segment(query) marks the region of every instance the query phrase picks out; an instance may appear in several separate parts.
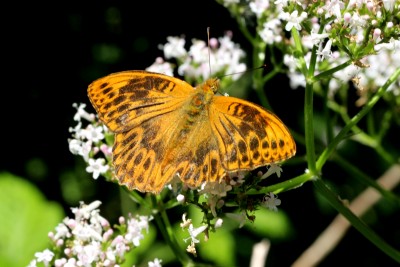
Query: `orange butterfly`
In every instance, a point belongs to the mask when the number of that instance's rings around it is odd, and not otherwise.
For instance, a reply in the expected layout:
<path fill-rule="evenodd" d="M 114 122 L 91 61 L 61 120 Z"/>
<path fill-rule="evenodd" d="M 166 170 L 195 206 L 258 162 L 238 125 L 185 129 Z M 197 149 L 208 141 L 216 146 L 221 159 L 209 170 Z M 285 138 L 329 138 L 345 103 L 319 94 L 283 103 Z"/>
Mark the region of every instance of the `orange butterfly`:
<path fill-rule="evenodd" d="M 111 131 L 115 133 L 115 143 L 113 149 L 113 163 L 116 176 L 121 184 L 126 185 L 130 190 L 135 189 L 144 192 L 159 193 L 171 180 L 177 174 L 185 185 L 198 188 L 203 182 L 221 181 L 230 172 L 249 170 L 262 166 L 283 161 L 293 156 L 296 151 L 296 145 L 286 126 L 272 113 L 253 103 L 237 98 L 215 95 L 219 86 L 218 79 L 210 79 L 195 88 L 182 80 L 161 74 L 143 71 L 125 71 L 108 75 L 93 82 L 88 89 L 89 98 L 100 118 Z"/>

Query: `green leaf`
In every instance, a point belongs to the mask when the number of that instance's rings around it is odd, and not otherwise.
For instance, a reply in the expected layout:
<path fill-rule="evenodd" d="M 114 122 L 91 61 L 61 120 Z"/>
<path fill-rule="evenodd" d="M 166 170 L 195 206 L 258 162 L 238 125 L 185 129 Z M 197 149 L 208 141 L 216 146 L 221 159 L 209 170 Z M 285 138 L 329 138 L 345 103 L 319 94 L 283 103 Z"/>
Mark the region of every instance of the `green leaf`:
<path fill-rule="evenodd" d="M 48 232 L 53 230 L 56 225 L 61 222 L 64 216 L 62 207 L 58 203 L 47 201 L 41 192 L 33 185 L 22 178 L 13 175 L 9 173 L 0 173 L 0 266 L 16 267 L 25 266 L 34 258 L 34 252 L 43 251 L 49 244 Z"/>
<path fill-rule="evenodd" d="M 282 240 L 287 239 L 293 235 L 293 228 L 291 224 L 290 220 L 286 214 L 282 211 L 275 212 L 265 209 L 262 209 L 255 211 L 255 220 L 253 224 L 246 224 L 245 227 L 249 230 L 255 233 L 259 236 L 264 237 L 270 239 L 278 239 Z"/>

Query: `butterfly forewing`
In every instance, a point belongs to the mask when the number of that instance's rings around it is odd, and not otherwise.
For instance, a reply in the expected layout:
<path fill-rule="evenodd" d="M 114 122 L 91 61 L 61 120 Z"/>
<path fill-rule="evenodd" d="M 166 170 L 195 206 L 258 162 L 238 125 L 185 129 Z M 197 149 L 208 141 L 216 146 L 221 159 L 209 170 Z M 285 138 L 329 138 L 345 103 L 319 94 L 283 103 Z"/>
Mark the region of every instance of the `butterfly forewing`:
<path fill-rule="evenodd" d="M 143 122 L 152 118 L 181 108 L 183 102 L 193 90 L 193 87 L 181 80 L 164 75 L 141 71 L 126 71 L 112 74 L 95 81 L 89 86 L 88 91 L 89 97 L 98 114 L 100 119 L 105 123 L 108 128 L 114 132 L 122 132 L 134 127 L 140 126 Z"/>

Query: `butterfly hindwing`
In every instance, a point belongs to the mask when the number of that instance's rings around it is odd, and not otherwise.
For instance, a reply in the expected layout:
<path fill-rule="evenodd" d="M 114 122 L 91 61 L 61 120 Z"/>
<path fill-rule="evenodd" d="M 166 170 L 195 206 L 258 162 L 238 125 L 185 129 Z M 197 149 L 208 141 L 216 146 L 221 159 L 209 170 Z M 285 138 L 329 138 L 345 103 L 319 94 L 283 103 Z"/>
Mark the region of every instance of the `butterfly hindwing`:
<path fill-rule="evenodd" d="M 294 141 L 286 126 L 275 115 L 261 107 L 247 101 L 231 97 L 219 96 L 215 96 L 210 107 L 210 114 L 213 133 L 217 136 L 223 165 L 228 171 L 245 170 L 250 170 L 267 164 L 280 162 L 293 156 L 296 149 Z"/>

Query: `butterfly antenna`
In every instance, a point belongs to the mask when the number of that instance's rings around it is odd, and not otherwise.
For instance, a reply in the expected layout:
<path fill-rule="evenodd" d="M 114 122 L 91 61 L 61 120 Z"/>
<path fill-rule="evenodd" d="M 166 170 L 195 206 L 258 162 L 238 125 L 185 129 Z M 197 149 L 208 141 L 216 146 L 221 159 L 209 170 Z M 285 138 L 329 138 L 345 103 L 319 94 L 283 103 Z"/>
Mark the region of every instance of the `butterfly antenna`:
<path fill-rule="evenodd" d="M 233 73 L 226 74 L 219 77 L 217 78 L 221 79 L 220 78 L 232 75 L 241 74 L 249 72 L 260 69 L 266 69 L 267 65 L 266 64 L 262 64 L 264 65 L 257 67 L 245 70 L 245 71 Z"/>
<path fill-rule="evenodd" d="M 208 59 L 209 63 L 208 61 L 209 65 L 209 76 L 210 78 L 212 73 L 211 68 L 211 55 L 210 40 L 210 27 L 207 27 L 207 41 L 208 47 L 209 61 Z"/>

